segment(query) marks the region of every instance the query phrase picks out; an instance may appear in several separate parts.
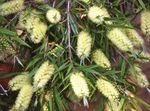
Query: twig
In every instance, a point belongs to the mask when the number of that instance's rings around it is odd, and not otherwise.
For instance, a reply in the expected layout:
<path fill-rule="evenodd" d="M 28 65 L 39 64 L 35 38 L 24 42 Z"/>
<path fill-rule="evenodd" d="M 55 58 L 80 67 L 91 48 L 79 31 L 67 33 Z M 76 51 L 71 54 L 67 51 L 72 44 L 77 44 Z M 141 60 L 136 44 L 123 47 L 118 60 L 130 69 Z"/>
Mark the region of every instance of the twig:
<path fill-rule="evenodd" d="M 17 16 L 22 12 L 18 12 L 6 25 L 5 28 L 7 28 L 12 21 L 16 18 L 17 18 Z"/>
<path fill-rule="evenodd" d="M 123 57 L 126 62 L 129 63 L 129 62 L 125 56 L 118 50 L 116 50 L 121 57 Z"/>
<path fill-rule="evenodd" d="M 72 61 L 72 56 L 71 45 L 70 36 L 71 38 L 70 32 L 71 34 L 70 24 L 70 20 L 69 22 L 70 18 L 70 8 L 71 0 L 68 0 L 67 5 L 67 36 L 68 44 L 69 58 L 71 63 Z"/>
<path fill-rule="evenodd" d="M 52 7 L 54 8 L 56 3 L 56 1 L 54 0 Z"/>

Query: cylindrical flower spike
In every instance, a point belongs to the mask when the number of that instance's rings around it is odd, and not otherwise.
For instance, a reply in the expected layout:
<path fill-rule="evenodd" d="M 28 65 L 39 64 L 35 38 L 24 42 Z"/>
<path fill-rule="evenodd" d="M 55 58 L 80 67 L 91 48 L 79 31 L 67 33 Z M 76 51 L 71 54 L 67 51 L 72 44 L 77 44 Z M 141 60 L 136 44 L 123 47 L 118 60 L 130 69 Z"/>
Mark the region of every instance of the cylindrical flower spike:
<path fill-rule="evenodd" d="M 88 14 L 88 18 L 93 22 L 97 24 L 102 24 L 104 22 L 108 24 L 111 24 L 111 21 L 104 21 L 104 18 L 110 18 L 110 16 L 106 8 L 103 7 L 93 6 L 89 8 Z"/>
<path fill-rule="evenodd" d="M 142 12 L 141 15 L 141 30 L 143 31 L 146 36 L 150 37 L 150 24 L 149 20 L 150 16 L 150 11 L 146 10 Z"/>
<path fill-rule="evenodd" d="M 47 61 L 43 63 L 37 71 L 33 79 L 33 83 L 35 90 L 35 91 L 39 89 L 44 88 L 44 87 L 51 78 L 51 77 L 54 73 L 55 69 L 54 65 L 49 63 L 49 61 Z"/>
<path fill-rule="evenodd" d="M 46 17 L 49 22 L 54 23 L 54 24 L 59 22 L 61 20 L 61 16 L 60 12 L 56 9 L 52 8 L 53 9 L 49 9 L 46 14 Z"/>
<path fill-rule="evenodd" d="M 7 15 L 15 13 L 24 9 L 24 0 L 11 0 L 13 1 L 9 1 L 0 5 L 0 15 L 4 16 L 8 16 Z"/>
<path fill-rule="evenodd" d="M 33 43 L 34 42 L 36 44 L 37 44 L 42 41 L 42 40 L 45 36 L 47 29 L 48 28 L 46 23 L 42 22 L 39 17 L 40 16 L 40 12 L 39 12 L 35 10 L 27 10 L 23 12 L 22 13 L 20 16 L 19 23 L 20 21 L 21 26 L 25 28 L 30 35 L 31 36 L 29 36 Z"/>
<path fill-rule="evenodd" d="M 104 78 L 99 78 L 96 83 L 99 90 L 99 91 L 111 101 L 114 101 L 118 100 L 119 96 L 119 92 L 114 85 L 107 80 L 103 79 Z"/>
<path fill-rule="evenodd" d="M 72 88 L 76 96 L 79 98 L 89 97 L 89 89 L 86 81 L 84 76 L 82 72 L 72 72 L 71 74 L 70 81 Z"/>
<path fill-rule="evenodd" d="M 137 32 L 136 30 L 132 29 L 124 29 L 125 32 L 127 36 L 133 44 L 135 46 L 142 46 L 144 43 L 143 39 L 141 37 Z"/>
<path fill-rule="evenodd" d="M 30 84 L 30 80 L 28 76 L 28 74 L 24 73 L 26 74 L 19 75 L 15 77 L 11 80 L 9 82 L 9 86 L 13 92 L 14 91 L 21 89 L 24 85 L 29 84 Z"/>
<path fill-rule="evenodd" d="M 30 103 L 32 97 L 33 91 L 33 90 L 32 86 L 28 84 L 29 85 L 24 85 L 20 91 L 17 98 L 15 103 L 15 107 L 16 111 L 25 111 L 28 107 Z"/>
<path fill-rule="evenodd" d="M 89 57 L 91 50 L 92 40 L 91 36 L 88 32 L 82 31 L 78 34 L 77 43 L 77 55 L 81 60 L 85 60 L 84 59 Z"/>
<path fill-rule="evenodd" d="M 33 28 L 32 32 L 30 36 L 30 39 L 36 44 L 40 42 L 41 40 L 42 42 L 42 40 L 45 36 L 47 29 L 47 25 L 45 23 L 41 22 L 37 22 Z"/>
<path fill-rule="evenodd" d="M 141 87 L 141 88 L 146 87 L 150 86 L 149 85 L 148 79 L 147 78 L 140 68 L 138 67 L 140 66 L 136 65 L 134 66 L 137 73 L 137 85 Z"/>
<path fill-rule="evenodd" d="M 116 28 L 111 29 L 113 30 L 108 31 L 107 36 L 112 43 L 121 50 L 124 51 L 131 51 L 129 52 L 133 51 L 133 46 L 131 42 L 125 34 L 126 33 L 123 33 L 120 29 Z"/>
<path fill-rule="evenodd" d="M 8 54 L 9 55 L 15 54 L 16 52 L 12 46 L 8 41 L 6 41 L 8 40 L 3 37 L 1 37 L 0 40 L 0 54 L 4 53 L 4 52 Z M 5 53 L 5 55 L 6 55 L 6 54 Z"/>
<path fill-rule="evenodd" d="M 104 68 L 111 69 L 111 65 L 110 62 L 103 52 L 102 53 L 101 49 L 98 49 L 94 51 L 92 55 L 92 58 L 95 63 L 100 66 Z"/>
<path fill-rule="evenodd" d="M 32 26 L 32 24 L 33 26 L 35 22 L 36 23 L 40 21 L 41 12 L 38 11 L 34 9 L 28 9 L 22 12 L 21 13 L 19 17 L 19 22 L 22 27 L 26 28 L 31 30 Z"/>

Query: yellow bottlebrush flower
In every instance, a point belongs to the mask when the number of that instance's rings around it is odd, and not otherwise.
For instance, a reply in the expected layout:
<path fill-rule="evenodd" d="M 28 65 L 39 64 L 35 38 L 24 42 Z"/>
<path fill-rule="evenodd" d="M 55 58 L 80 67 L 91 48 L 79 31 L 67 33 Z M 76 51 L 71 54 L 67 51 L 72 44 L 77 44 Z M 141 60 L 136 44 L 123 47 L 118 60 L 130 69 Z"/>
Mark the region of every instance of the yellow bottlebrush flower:
<path fill-rule="evenodd" d="M 21 25 L 21 26 L 25 28 L 30 35 L 31 36 L 29 36 L 33 43 L 34 42 L 36 44 L 42 41 L 43 38 L 45 37 L 47 29 L 48 28 L 46 23 L 42 22 L 39 17 L 40 16 L 40 12 L 39 12 L 36 10 L 27 10 L 23 12 L 22 13 L 20 16 L 19 22 Z"/>
<path fill-rule="evenodd" d="M 138 67 L 140 66 L 136 65 L 134 66 L 137 73 L 137 85 L 141 87 L 148 87 L 149 85 L 148 79 L 147 78 L 140 68 Z"/>
<path fill-rule="evenodd" d="M 19 22 L 21 26 L 27 29 L 31 29 L 30 30 L 33 28 L 31 27 L 35 25 L 34 24 L 40 21 L 40 18 L 41 12 L 38 11 L 34 9 L 28 9 L 22 12 L 21 13 L 19 17 Z"/>
<path fill-rule="evenodd" d="M 53 23 L 57 23 L 61 20 L 61 16 L 60 12 L 56 9 L 52 8 L 53 9 L 49 9 L 46 14 L 46 17 L 49 22 Z"/>
<path fill-rule="evenodd" d="M 7 15 L 15 13 L 22 10 L 23 8 L 24 10 L 24 0 L 11 0 L 13 1 L 9 1 L 0 5 L 0 15 L 4 16 L 8 16 Z"/>
<path fill-rule="evenodd" d="M 106 8 L 103 7 L 93 6 L 89 8 L 88 14 L 88 18 L 93 22 L 97 24 L 102 24 L 104 22 L 104 18 L 110 18 L 110 16 Z M 111 22 L 109 21 L 107 21 L 104 23 L 111 24 Z"/>
<path fill-rule="evenodd" d="M 48 28 L 46 24 L 42 22 L 37 22 L 33 28 L 33 29 L 30 35 L 30 38 L 32 41 L 33 42 L 36 44 L 40 42 L 45 36 L 47 29 Z"/>
<path fill-rule="evenodd" d="M 119 96 L 119 92 L 112 83 L 109 82 L 109 81 L 102 78 L 99 78 L 96 83 L 99 90 L 99 91 L 111 101 L 116 101 L 117 100 Z"/>
<path fill-rule="evenodd" d="M 113 30 L 108 31 L 107 36 L 113 44 L 121 50 L 124 51 L 132 51 L 133 50 L 133 46 L 131 42 L 125 34 L 126 33 L 123 33 L 120 29 L 116 28 L 111 29 Z"/>
<path fill-rule="evenodd" d="M 141 29 L 146 35 L 150 37 L 150 24 L 149 20 L 150 16 L 150 11 L 145 10 L 145 12 L 144 10 L 141 14 Z"/>
<path fill-rule="evenodd" d="M 30 80 L 28 76 L 28 74 L 24 73 L 26 74 L 19 75 L 15 77 L 11 80 L 9 82 L 9 86 L 13 92 L 14 91 L 21 89 L 24 85 L 29 84 L 30 84 Z"/>
<path fill-rule="evenodd" d="M 82 98 L 90 96 L 89 95 L 89 89 L 86 81 L 84 76 L 82 72 L 72 72 L 71 74 L 70 81 L 72 88 L 75 94 L 78 98 Z"/>
<path fill-rule="evenodd" d="M 88 57 L 91 51 L 92 40 L 91 36 L 88 32 L 82 31 L 78 34 L 77 45 L 77 56 L 82 60 L 83 60 Z"/>
<path fill-rule="evenodd" d="M 138 46 L 140 46 L 144 44 L 144 42 L 140 35 L 138 34 L 136 30 L 132 29 L 124 29 L 125 32 L 127 36 L 133 44 L 133 45 Z"/>
<path fill-rule="evenodd" d="M 24 85 L 21 89 L 16 100 L 15 105 L 15 109 L 18 111 L 25 111 L 28 107 L 30 103 L 32 97 L 33 91 L 33 89 L 31 85 L 29 83 L 28 85 Z"/>
<path fill-rule="evenodd" d="M 49 63 L 49 61 L 47 61 L 43 63 L 37 71 L 33 79 L 33 83 L 35 90 L 42 88 L 43 88 L 50 79 L 51 77 L 54 73 L 55 69 L 54 65 Z"/>
<path fill-rule="evenodd" d="M 102 49 L 98 49 L 94 51 L 92 55 L 92 58 L 96 64 L 104 68 L 106 68 L 110 69 L 111 67 L 110 61 L 108 59 L 105 55 L 101 50 Z"/>

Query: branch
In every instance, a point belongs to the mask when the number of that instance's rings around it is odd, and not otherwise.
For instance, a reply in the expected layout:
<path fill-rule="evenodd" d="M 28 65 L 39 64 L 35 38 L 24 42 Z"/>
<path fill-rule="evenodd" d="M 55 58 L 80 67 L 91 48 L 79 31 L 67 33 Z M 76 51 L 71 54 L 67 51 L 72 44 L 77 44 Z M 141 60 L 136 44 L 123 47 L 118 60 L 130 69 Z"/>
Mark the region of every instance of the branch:
<path fill-rule="evenodd" d="M 71 0 L 68 0 L 67 5 L 67 36 L 68 44 L 69 58 L 70 62 L 72 62 L 72 54 L 71 47 L 71 43 L 70 39 L 71 35 L 70 32 L 71 34 L 70 21 L 70 8 Z"/>

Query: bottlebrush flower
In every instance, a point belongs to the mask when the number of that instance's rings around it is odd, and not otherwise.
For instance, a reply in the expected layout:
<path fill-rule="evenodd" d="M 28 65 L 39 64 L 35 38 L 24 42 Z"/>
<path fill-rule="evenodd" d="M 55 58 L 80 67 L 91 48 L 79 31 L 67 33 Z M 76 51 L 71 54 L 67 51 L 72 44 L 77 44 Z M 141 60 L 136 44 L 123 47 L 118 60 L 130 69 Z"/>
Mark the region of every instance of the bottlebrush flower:
<path fill-rule="evenodd" d="M 109 81 L 102 78 L 99 78 L 96 83 L 99 90 L 99 91 L 111 101 L 116 101 L 119 97 L 119 92 L 118 91 L 113 84 L 109 82 Z"/>
<path fill-rule="evenodd" d="M 10 54 L 15 54 L 16 52 L 12 46 L 8 41 L 6 41 L 8 40 L 3 37 L 1 37 L 0 40 L 0 54 L 4 53 L 5 52 L 7 53 L 5 54 L 12 55 Z"/>
<path fill-rule="evenodd" d="M 20 16 L 19 23 L 20 23 L 22 27 L 24 27 L 30 35 L 31 36 L 29 36 L 33 43 L 37 44 L 41 42 L 44 37 L 45 37 L 47 29 L 48 28 L 46 23 L 42 22 L 39 17 L 40 17 L 40 12 L 39 12 L 35 10 L 27 10 L 23 12 L 22 13 Z"/>
<path fill-rule="evenodd" d="M 84 76 L 82 72 L 72 72 L 71 74 L 70 81 L 72 88 L 76 96 L 79 98 L 89 97 L 89 89 L 86 81 Z"/>
<path fill-rule="evenodd" d="M 150 86 L 149 85 L 148 79 L 147 78 L 139 67 L 140 66 L 136 65 L 134 66 L 137 74 L 137 79 L 136 77 L 137 83 L 137 85 L 141 87 L 141 88 L 146 87 Z"/>
<path fill-rule="evenodd" d="M 33 29 L 30 35 L 30 39 L 36 44 L 40 42 L 41 42 L 41 41 L 45 36 L 47 29 L 47 25 L 45 23 L 41 22 L 37 22 L 33 28 Z"/>
<path fill-rule="evenodd" d="M 46 14 L 46 17 L 49 22 L 54 23 L 54 24 L 59 22 L 61 20 L 61 16 L 60 12 L 56 9 L 52 8 L 53 9 L 49 9 Z"/>
<path fill-rule="evenodd" d="M 24 9 L 24 0 L 11 0 L 13 1 L 9 1 L 4 3 L 0 5 L 0 15 L 4 16 L 8 16 L 7 15 L 15 13 Z"/>
<path fill-rule="evenodd" d="M 16 100 L 15 105 L 15 109 L 18 111 L 25 111 L 28 107 L 30 103 L 32 97 L 33 91 L 33 90 L 32 86 L 28 84 L 29 85 L 24 85 L 21 89 Z"/>
<path fill-rule="evenodd" d="M 150 24 L 149 20 L 150 16 L 150 11 L 145 10 L 145 12 L 144 10 L 141 14 L 141 29 L 144 33 L 145 34 L 149 37 L 150 37 Z"/>
<path fill-rule="evenodd" d="M 47 61 L 43 63 L 37 71 L 33 79 L 33 83 L 35 90 L 42 88 L 43 88 L 50 79 L 51 77 L 54 73 L 55 69 L 53 64 L 51 64 Z"/>
<path fill-rule="evenodd" d="M 82 31 L 78 34 L 77 45 L 77 56 L 82 60 L 83 60 L 89 56 L 91 51 L 92 40 L 91 36 L 88 32 Z"/>
<path fill-rule="evenodd" d="M 107 36 L 113 44 L 121 50 L 124 51 L 132 51 L 133 50 L 133 46 L 131 42 L 125 34 L 126 33 L 123 33 L 120 29 L 116 28 L 111 29 L 113 30 L 108 31 Z"/>
<path fill-rule="evenodd" d="M 144 42 L 140 35 L 138 34 L 136 30 L 132 29 L 124 29 L 125 32 L 127 36 L 133 44 L 135 46 L 140 46 L 144 44 Z"/>
<path fill-rule="evenodd" d="M 29 84 L 30 84 L 30 80 L 28 76 L 29 75 L 25 73 L 21 75 L 18 75 L 11 80 L 9 82 L 9 86 L 13 92 L 14 91 L 21 89 L 24 85 Z"/>
<path fill-rule="evenodd" d="M 104 68 L 106 68 L 110 69 L 111 67 L 110 61 L 108 59 L 105 55 L 101 50 L 102 49 L 98 49 L 94 51 L 92 55 L 92 58 L 95 63 L 100 66 Z"/>
<path fill-rule="evenodd" d="M 102 24 L 104 21 L 106 22 L 104 23 L 111 24 L 111 22 L 110 21 L 106 21 L 103 19 L 106 18 L 110 18 L 110 16 L 107 10 L 105 10 L 107 9 L 103 7 L 93 6 L 89 8 L 88 14 L 88 18 L 93 22 L 97 24 Z"/>

